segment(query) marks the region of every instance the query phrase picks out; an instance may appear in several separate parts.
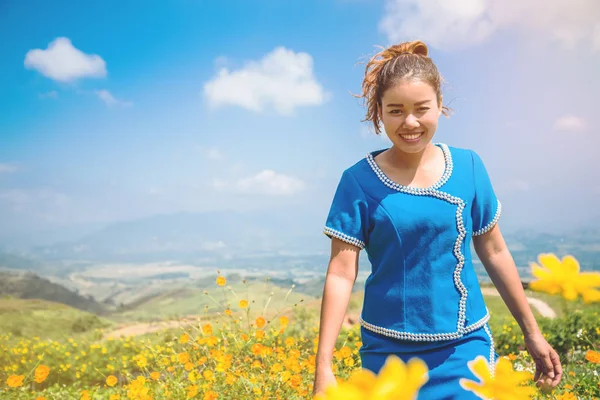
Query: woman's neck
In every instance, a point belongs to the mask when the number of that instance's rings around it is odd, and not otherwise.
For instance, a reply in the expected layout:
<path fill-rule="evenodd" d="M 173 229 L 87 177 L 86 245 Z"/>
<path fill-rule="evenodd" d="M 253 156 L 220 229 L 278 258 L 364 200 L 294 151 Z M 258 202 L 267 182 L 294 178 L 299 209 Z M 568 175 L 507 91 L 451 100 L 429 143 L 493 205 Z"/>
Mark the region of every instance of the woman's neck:
<path fill-rule="evenodd" d="M 421 152 L 411 153 L 404 152 L 393 145 L 388 151 L 388 163 L 394 166 L 405 169 L 412 170 L 416 170 L 424 163 L 434 158 L 435 150 L 435 144 L 429 143 Z"/>

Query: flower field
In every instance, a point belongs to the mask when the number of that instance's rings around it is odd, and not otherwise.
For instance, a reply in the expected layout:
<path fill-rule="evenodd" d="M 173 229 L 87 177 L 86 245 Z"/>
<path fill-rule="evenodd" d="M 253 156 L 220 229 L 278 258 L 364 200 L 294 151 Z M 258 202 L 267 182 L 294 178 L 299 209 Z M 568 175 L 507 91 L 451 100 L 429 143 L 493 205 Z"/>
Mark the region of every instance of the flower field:
<path fill-rule="evenodd" d="M 224 300 L 217 301 L 210 290 L 206 295 L 214 299 L 214 307 L 206 307 L 204 316 L 177 329 L 144 336 L 102 340 L 102 330 L 97 330 L 95 337 L 86 336 L 52 340 L 41 337 L 16 337 L 6 334 L 0 336 L 0 399 L 7 399 L 205 399 L 311 399 L 318 331 L 316 314 L 299 303 L 277 312 L 269 311 L 269 304 L 253 304 L 251 296 L 243 298 L 228 288 L 226 276 L 218 276 L 214 291 L 225 293 Z M 552 393 L 541 393 L 531 380 L 535 367 L 523 347 L 523 341 L 518 325 L 507 315 L 493 317 L 491 324 L 497 351 L 502 357 L 497 366 L 495 378 L 474 359 L 471 367 L 482 382 L 464 382 L 465 390 L 472 390 L 484 398 L 508 399 L 509 388 L 512 398 L 600 399 L 600 330 L 599 307 L 594 293 L 597 274 L 584 275 L 571 269 L 570 259 L 538 273 L 537 289 L 555 296 L 562 309 L 556 319 L 540 319 L 539 324 L 547 340 L 559 352 L 565 372 L 562 382 Z M 361 345 L 358 326 L 341 330 L 334 358 L 334 371 L 340 382 L 322 399 L 413 398 L 423 381 L 426 366 L 392 359 L 377 377 L 361 369 L 358 351 Z M 389 382 L 404 382 L 415 390 L 402 398 Z M 570 269 L 555 280 L 564 264 Z M 568 280 L 583 276 L 584 281 Z"/>

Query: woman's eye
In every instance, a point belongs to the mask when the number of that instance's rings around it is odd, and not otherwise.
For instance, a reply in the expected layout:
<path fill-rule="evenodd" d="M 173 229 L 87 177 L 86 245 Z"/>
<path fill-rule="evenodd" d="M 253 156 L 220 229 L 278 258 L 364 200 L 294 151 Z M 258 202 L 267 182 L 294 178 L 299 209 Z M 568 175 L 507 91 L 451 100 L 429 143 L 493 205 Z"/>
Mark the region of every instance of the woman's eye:
<path fill-rule="evenodd" d="M 418 111 L 422 111 L 424 112 L 430 109 L 426 107 L 422 107 L 418 109 L 420 110 Z"/>
<path fill-rule="evenodd" d="M 393 114 L 400 114 L 401 112 L 401 110 L 391 110 L 390 113 Z"/>

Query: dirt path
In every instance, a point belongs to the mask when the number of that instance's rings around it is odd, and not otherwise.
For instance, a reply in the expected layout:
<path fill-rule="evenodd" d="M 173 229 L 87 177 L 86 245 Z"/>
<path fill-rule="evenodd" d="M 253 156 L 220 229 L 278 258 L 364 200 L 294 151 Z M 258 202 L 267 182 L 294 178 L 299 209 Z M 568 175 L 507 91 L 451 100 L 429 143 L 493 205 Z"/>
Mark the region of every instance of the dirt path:
<path fill-rule="evenodd" d="M 156 332 L 174 328 L 183 327 L 187 326 L 197 320 L 195 317 L 188 317 L 178 320 L 170 320 L 155 322 L 139 323 L 130 325 L 126 325 L 104 334 L 103 340 L 110 339 L 117 339 L 120 337 L 136 336 Z"/>
<path fill-rule="evenodd" d="M 553 319 L 556 317 L 556 312 L 545 302 L 539 299 L 527 297 L 528 303 L 534 308 L 538 311 L 541 316 Z M 486 287 L 487 288 L 482 288 L 482 292 L 484 295 L 495 296 L 500 296 L 496 288 Z"/>

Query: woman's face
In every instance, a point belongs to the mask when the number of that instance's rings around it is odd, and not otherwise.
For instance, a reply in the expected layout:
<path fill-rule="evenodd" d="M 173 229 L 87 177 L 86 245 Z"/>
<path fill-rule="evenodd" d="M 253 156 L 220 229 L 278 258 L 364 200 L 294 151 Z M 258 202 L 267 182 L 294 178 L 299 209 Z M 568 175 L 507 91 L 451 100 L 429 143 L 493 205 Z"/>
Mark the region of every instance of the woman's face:
<path fill-rule="evenodd" d="M 421 153 L 431 141 L 435 133 L 442 110 L 438 103 L 436 94 L 433 88 L 427 82 L 402 80 L 384 92 L 381 103 L 381 120 L 387 135 L 395 147 L 406 153 Z"/>

